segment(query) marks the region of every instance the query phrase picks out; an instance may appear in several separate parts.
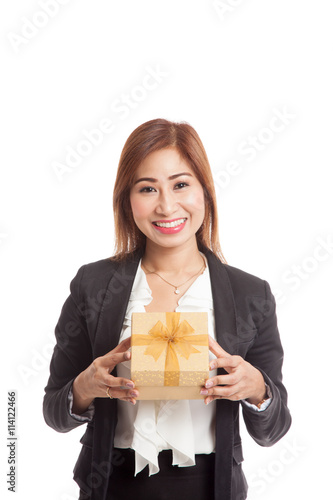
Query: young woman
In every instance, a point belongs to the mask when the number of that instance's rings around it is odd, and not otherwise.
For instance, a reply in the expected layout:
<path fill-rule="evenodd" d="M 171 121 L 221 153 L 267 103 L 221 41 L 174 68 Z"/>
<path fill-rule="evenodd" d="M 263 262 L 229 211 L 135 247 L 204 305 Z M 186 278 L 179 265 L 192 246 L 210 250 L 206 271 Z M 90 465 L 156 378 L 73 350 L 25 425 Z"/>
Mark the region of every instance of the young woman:
<path fill-rule="evenodd" d="M 226 264 L 219 245 L 216 201 L 212 176 L 205 150 L 195 130 L 189 124 L 157 119 L 140 125 L 128 138 L 121 155 L 114 190 L 114 203 L 116 251 L 114 256 L 82 266 L 70 285 L 71 293 L 64 305 L 55 331 L 57 340 L 50 368 L 50 378 L 45 389 L 44 414 L 47 424 L 59 432 L 65 432 L 88 422 L 86 431 L 81 440 L 83 446 L 74 470 L 74 477 L 80 488 L 80 499 L 106 500 L 111 499 L 182 499 L 187 496 L 193 500 L 241 500 L 247 497 L 247 485 L 241 466 L 243 460 L 239 424 L 239 408 L 241 404 L 247 430 L 256 442 L 263 446 L 272 446 L 287 432 L 291 424 L 286 390 L 282 382 L 283 351 L 277 326 L 274 298 L 266 281 Z M 173 401 L 136 401 L 139 393 L 130 378 L 130 350 L 131 316 L 133 312 L 165 312 L 203 311 L 208 313 L 210 340 L 210 377 L 201 391 L 204 399 Z"/>

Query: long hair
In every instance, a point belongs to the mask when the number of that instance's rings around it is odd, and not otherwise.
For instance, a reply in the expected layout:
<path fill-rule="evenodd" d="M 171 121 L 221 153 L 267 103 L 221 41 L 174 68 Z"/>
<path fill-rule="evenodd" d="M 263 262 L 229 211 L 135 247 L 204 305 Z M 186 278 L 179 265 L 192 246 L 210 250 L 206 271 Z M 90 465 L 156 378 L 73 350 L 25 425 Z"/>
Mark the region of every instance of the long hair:
<path fill-rule="evenodd" d="M 205 213 L 204 220 L 196 235 L 199 250 L 210 249 L 222 262 L 226 262 L 220 247 L 218 232 L 218 217 L 215 191 L 213 179 L 208 159 L 203 145 L 196 131 L 186 122 L 177 123 L 162 119 L 155 119 L 144 123 L 135 129 L 128 138 L 123 148 L 119 162 L 113 195 L 113 205 L 115 225 L 115 253 L 113 260 L 123 260 L 135 250 L 144 250 L 146 242 L 146 237 L 137 227 L 133 218 L 130 201 L 130 191 L 134 183 L 136 171 L 143 160 L 151 153 L 166 148 L 176 148 L 183 159 L 187 162 L 202 186 L 204 192 L 205 206 Z"/>

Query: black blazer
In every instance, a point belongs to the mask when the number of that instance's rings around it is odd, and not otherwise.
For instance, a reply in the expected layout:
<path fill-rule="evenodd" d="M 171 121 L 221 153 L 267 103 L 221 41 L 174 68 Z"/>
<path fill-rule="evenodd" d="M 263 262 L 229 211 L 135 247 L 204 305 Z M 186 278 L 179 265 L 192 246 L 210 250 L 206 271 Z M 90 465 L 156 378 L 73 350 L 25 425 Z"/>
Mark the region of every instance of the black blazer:
<path fill-rule="evenodd" d="M 272 393 L 272 402 L 264 412 L 257 412 L 243 403 L 226 400 L 216 400 L 216 433 L 215 498 L 219 500 L 241 500 L 247 497 L 247 485 L 241 466 L 243 459 L 239 426 L 239 406 L 242 405 L 243 415 L 248 432 L 260 446 L 270 446 L 277 442 L 288 430 L 291 424 L 291 418 L 287 405 L 287 393 L 282 381 L 283 351 L 277 326 L 274 298 L 267 282 L 234 267 L 221 263 L 209 249 L 203 249 L 208 261 L 213 297 L 217 341 L 229 354 L 242 356 L 261 371 Z M 50 375 L 45 391 L 43 410 L 46 423 L 58 432 L 67 432 L 83 423 L 70 415 L 68 408 L 68 393 L 76 376 L 96 358 L 115 348 L 118 343 L 133 282 L 142 253 L 135 251 L 125 263 L 119 264 L 108 258 L 81 266 L 70 285 L 71 293 L 64 304 L 55 331 L 57 341 L 50 366 Z M 117 400 L 96 397 L 94 419 L 88 423 L 86 431 L 81 440 L 82 449 L 74 469 L 74 479 L 91 500 L 105 500 L 109 474 L 118 460 L 112 447 L 117 419 Z"/>

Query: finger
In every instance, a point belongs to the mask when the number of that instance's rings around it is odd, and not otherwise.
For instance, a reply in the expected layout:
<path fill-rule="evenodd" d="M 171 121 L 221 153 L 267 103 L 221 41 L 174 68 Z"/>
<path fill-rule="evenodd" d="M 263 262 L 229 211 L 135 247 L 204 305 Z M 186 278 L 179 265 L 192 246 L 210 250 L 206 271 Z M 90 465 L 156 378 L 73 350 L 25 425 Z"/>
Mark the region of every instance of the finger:
<path fill-rule="evenodd" d="M 201 390 L 201 394 L 207 396 L 205 399 L 206 404 L 216 399 L 226 399 L 234 401 L 237 401 L 241 399 L 244 399 L 242 393 L 241 395 L 240 389 L 237 384 L 233 386 L 227 386 L 223 387 L 219 386 L 214 387 L 211 389 L 205 389 Z"/>
<path fill-rule="evenodd" d="M 205 386 L 206 388 L 210 388 L 216 386 L 230 385 L 228 386 L 234 385 L 240 381 L 240 376 L 234 373 L 232 374 L 224 375 L 220 375 L 213 377 L 212 377 L 206 381 Z"/>
<path fill-rule="evenodd" d="M 138 390 L 128 389 L 122 389 L 111 387 L 109 387 L 108 394 L 107 394 L 105 390 L 105 397 L 108 397 L 109 395 L 113 398 L 123 400 L 129 400 L 137 398 L 139 396 L 139 392 Z"/>
<path fill-rule="evenodd" d="M 127 351 L 131 346 L 131 339 L 129 336 L 128 338 L 119 343 L 113 350 L 109 351 L 106 355 L 114 353 L 123 352 Z"/>
<path fill-rule="evenodd" d="M 122 400 L 120 401 L 128 402 L 134 405 L 136 404 L 136 398 L 128 397 L 124 398 L 117 398 Z M 112 397 L 111 397 L 111 399 L 117 399 Z"/>
<path fill-rule="evenodd" d="M 215 400 L 222 399 L 229 399 L 227 398 L 226 398 L 218 396 L 208 396 L 208 397 L 204 399 L 204 403 L 207 405 Z"/>
<path fill-rule="evenodd" d="M 136 399 L 134 398 L 129 398 L 125 399 L 122 401 L 126 401 L 134 405 L 136 405 Z"/>
<path fill-rule="evenodd" d="M 209 396 L 214 396 L 218 397 L 229 398 L 228 399 L 236 395 L 240 390 L 237 384 L 236 385 L 230 386 L 216 386 L 212 388 L 208 389 L 203 389 L 201 390 L 201 394 Z"/>
<path fill-rule="evenodd" d="M 131 389 L 127 390 L 121 389 L 116 389 L 109 387 L 108 392 L 104 391 L 106 392 L 106 396 L 104 397 L 109 397 L 112 399 L 118 399 L 122 401 L 128 402 L 134 405 L 136 405 L 136 399 L 139 395 L 139 391 Z"/>
<path fill-rule="evenodd" d="M 235 368 L 241 363 L 242 359 L 240 356 L 236 356 L 223 357 L 217 358 L 210 362 L 210 370 L 212 370 L 218 368 L 225 368 L 227 372 L 228 371 L 233 368 Z"/>
<path fill-rule="evenodd" d="M 225 351 L 209 334 L 209 348 L 212 353 L 215 354 L 216 357 L 228 357 L 231 355 Z"/>
<path fill-rule="evenodd" d="M 103 384 L 111 388 L 121 388 L 119 387 L 134 389 L 135 385 L 133 381 L 129 379 L 121 377 L 115 377 L 111 375 L 106 374 L 103 378 Z"/>
<path fill-rule="evenodd" d="M 127 350 L 119 352 L 115 352 L 114 350 L 106 354 L 100 358 L 99 359 L 101 366 L 110 368 L 112 372 L 114 367 L 118 364 L 122 362 L 127 361 L 131 358 L 131 353 Z"/>

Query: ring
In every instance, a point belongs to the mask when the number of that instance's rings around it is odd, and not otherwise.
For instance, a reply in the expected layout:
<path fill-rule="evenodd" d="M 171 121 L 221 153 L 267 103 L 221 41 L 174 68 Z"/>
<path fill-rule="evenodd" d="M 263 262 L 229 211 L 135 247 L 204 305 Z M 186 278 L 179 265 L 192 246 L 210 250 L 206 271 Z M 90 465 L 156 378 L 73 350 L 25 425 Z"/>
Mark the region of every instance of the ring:
<path fill-rule="evenodd" d="M 110 386 L 109 388 L 108 386 L 106 392 L 107 395 L 110 399 L 114 399 L 109 393 Z"/>

